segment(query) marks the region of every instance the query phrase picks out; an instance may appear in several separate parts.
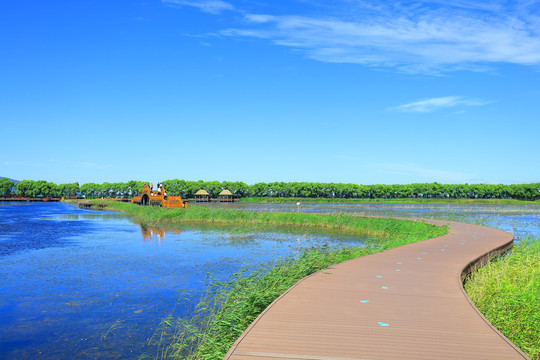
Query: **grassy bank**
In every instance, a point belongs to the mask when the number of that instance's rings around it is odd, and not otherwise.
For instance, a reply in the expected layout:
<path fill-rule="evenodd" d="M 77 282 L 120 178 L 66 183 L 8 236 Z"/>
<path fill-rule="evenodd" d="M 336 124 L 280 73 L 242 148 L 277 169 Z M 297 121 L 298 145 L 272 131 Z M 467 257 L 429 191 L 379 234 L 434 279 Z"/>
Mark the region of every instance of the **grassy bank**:
<path fill-rule="evenodd" d="M 162 321 L 161 325 L 149 342 L 149 352 L 142 358 L 163 359 L 185 359 L 189 360 L 208 359 L 218 360 L 223 358 L 234 342 L 266 307 L 293 285 L 307 276 L 335 264 L 358 257 L 405 244 L 405 240 L 382 239 L 379 246 L 358 247 L 358 246 L 339 249 L 317 248 L 306 250 L 298 257 L 292 257 L 270 264 L 260 266 L 250 273 L 245 271 L 232 275 L 227 282 L 213 282 L 208 286 L 202 299 L 197 305 L 193 316 L 187 320 L 172 315 Z"/>
<path fill-rule="evenodd" d="M 299 280 L 330 265 L 363 255 L 442 234 L 441 229 L 390 219 L 367 219 L 346 215 L 322 215 L 299 213 L 259 213 L 206 208 L 190 205 L 188 209 L 171 210 L 134 206 L 118 203 L 110 207 L 130 214 L 139 223 L 156 226 L 168 226 L 176 224 L 201 224 L 230 225 L 263 228 L 268 225 L 285 225 L 314 231 L 337 230 L 360 235 L 373 235 L 381 238 L 378 246 L 337 250 L 313 249 L 305 252 L 297 259 L 286 259 L 271 266 L 263 266 L 250 273 L 235 274 L 225 283 L 211 283 L 204 297 L 198 305 L 193 318 L 186 320 L 171 316 L 163 321 L 162 326 L 150 342 L 152 354 L 149 358 L 221 359 L 235 340 L 260 312 L 287 289 Z M 470 297 L 483 314 L 503 333 L 534 360 L 540 360 L 540 328 L 536 324 L 540 323 L 540 239 L 528 242 L 523 240 L 507 255 L 490 263 L 473 274 L 465 286 Z"/>
<path fill-rule="evenodd" d="M 372 199 L 368 198 L 364 199 L 356 199 L 304 198 L 285 198 L 263 197 L 250 197 L 248 198 L 241 198 L 234 200 L 239 202 L 254 203 L 322 203 L 372 203 L 395 204 L 486 204 L 490 205 L 509 204 L 540 204 L 540 200 L 534 201 L 527 201 L 511 199 L 439 199 L 415 198 L 379 199 L 381 198 Z"/>
<path fill-rule="evenodd" d="M 164 359 L 212 359 L 221 360 L 235 341 L 243 332 L 268 305 L 298 281 L 311 274 L 334 264 L 373 252 L 373 249 L 356 247 L 352 247 L 339 250 L 315 249 L 307 250 L 298 257 L 285 259 L 271 265 L 260 266 L 249 274 L 245 272 L 232 275 L 226 283 L 211 283 L 196 308 L 193 317 L 187 320 L 171 316 L 164 320 L 149 344 L 150 352 L 143 358 Z"/>
<path fill-rule="evenodd" d="M 465 288 L 470 298 L 488 320 L 533 360 L 540 360 L 540 238 L 534 239 L 523 239 L 510 253 L 496 260 L 492 261 L 472 274 L 470 278 L 465 284 Z"/>
<path fill-rule="evenodd" d="M 299 229 L 317 231 L 338 231 L 361 236 L 373 236 L 379 238 L 387 238 L 391 237 L 396 241 L 406 243 L 438 236 L 446 232 L 446 229 L 420 222 L 413 222 L 404 220 L 381 218 L 367 218 L 344 214 L 335 214 L 325 215 L 295 212 L 286 213 L 242 211 L 219 208 L 210 208 L 203 206 L 189 205 L 187 209 L 165 209 L 157 207 L 141 206 L 125 203 L 111 202 L 108 209 L 121 211 L 131 216 L 134 221 L 144 226 L 164 227 L 185 224 L 200 224 L 222 226 L 251 227 L 262 229 L 271 226 L 285 226 Z"/>
<path fill-rule="evenodd" d="M 222 226 L 232 225 L 254 229 L 264 229 L 268 226 L 283 226 L 304 231 L 339 231 L 354 235 L 377 237 L 376 241 L 362 247 L 352 247 L 341 249 L 316 248 L 308 250 L 296 257 L 292 257 L 233 275 L 224 283 L 212 282 L 189 320 L 177 318 L 172 315 L 163 321 L 160 328 L 149 342 L 149 354 L 143 356 L 149 358 L 208 359 L 221 359 L 235 341 L 256 317 L 273 301 L 294 284 L 303 278 L 334 264 L 360 256 L 445 234 L 448 229 L 419 222 L 379 218 L 363 218 L 344 214 L 326 215 L 299 213 L 265 213 L 209 208 L 202 206 L 190 206 L 186 209 L 168 209 L 145 207 L 122 203 L 112 203 L 109 208 L 127 213 L 138 223 L 149 226 L 172 226 L 184 224 L 212 224 Z"/>

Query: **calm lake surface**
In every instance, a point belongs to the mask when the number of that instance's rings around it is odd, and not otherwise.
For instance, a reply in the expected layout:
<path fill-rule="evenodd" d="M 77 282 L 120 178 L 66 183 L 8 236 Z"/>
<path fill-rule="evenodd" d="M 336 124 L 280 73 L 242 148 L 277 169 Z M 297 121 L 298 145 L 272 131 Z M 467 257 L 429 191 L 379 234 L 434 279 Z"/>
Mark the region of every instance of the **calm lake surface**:
<path fill-rule="evenodd" d="M 324 235 L 290 234 L 276 232 L 260 233 L 236 233 L 222 230 L 192 229 L 173 232 L 144 229 L 128 220 L 123 214 L 82 210 L 73 205 L 61 203 L 28 203 L 16 204 L 0 203 L 0 359 L 61 359 L 66 358 L 89 359 L 101 358 L 112 359 L 136 358 L 147 349 L 146 342 L 153 334 L 162 319 L 174 310 L 176 314 L 188 316 L 209 275 L 222 280 L 245 266 L 252 266 L 285 256 L 297 254 L 306 248 L 314 246 L 344 246 L 361 243 L 363 239 L 347 237 L 333 238 Z M 189 298 L 192 302 L 176 303 L 182 298 Z"/>
<path fill-rule="evenodd" d="M 187 318 L 210 275 L 222 280 L 245 266 L 252 266 L 285 256 L 297 254 L 306 248 L 314 246 L 345 246 L 362 243 L 365 239 L 326 235 L 290 234 L 280 232 L 250 233 L 213 229 L 189 228 L 175 232 L 146 229 L 130 221 L 122 214 L 82 210 L 73 205 L 61 203 L 26 203 L 22 204 L 0 203 L 0 359 L 61 359 L 66 358 L 89 359 L 135 359 L 147 349 L 146 342 L 153 334 L 162 319 L 173 311 Z M 326 204 L 226 204 L 238 210 L 277 211 L 302 211 L 324 213 L 347 212 L 365 215 L 444 218 L 483 224 L 511 232 L 520 240 L 528 236 L 540 237 L 540 205 L 506 205 L 500 206 L 456 205 Z"/>

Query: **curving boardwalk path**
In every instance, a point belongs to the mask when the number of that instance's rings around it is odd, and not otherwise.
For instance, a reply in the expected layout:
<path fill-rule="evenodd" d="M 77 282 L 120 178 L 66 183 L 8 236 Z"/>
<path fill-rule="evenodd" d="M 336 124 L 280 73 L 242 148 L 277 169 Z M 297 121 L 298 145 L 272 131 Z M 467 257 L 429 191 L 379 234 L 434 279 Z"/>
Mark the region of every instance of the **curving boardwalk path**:
<path fill-rule="evenodd" d="M 233 360 L 281 360 L 285 359 L 320 360 L 386 359 L 526 359 L 529 358 L 489 323 L 469 300 L 462 286 L 462 276 L 472 266 L 509 249 L 513 242 L 513 235 L 501 231 L 479 226 L 452 222 L 430 221 L 434 223 L 451 225 L 447 235 L 347 261 L 307 277 L 292 287 L 265 310 L 234 344 L 224 359 Z"/>

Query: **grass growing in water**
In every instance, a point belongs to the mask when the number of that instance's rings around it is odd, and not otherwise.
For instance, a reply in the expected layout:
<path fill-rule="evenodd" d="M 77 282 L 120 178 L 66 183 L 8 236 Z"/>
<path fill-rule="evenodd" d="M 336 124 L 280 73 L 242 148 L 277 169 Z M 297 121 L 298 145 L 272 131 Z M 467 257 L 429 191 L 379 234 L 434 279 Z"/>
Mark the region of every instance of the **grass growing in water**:
<path fill-rule="evenodd" d="M 290 259 L 270 271 L 259 269 L 247 278 L 241 274 L 237 274 L 224 284 L 213 283 L 196 309 L 195 316 L 188 321 L 170 317 L 162 323 L 163 327 L 152 340 L 152 345 L 159 348 L 158 354 L 153 358 L 221 359 L 229 347 L 256 316 L 251 310 L 258 307 L 264 309 L 272 300 L 264 302 L 265 297 L 270 291 L 268 284 L 277 284 L 275 297 L 309 273 L 291 271 L 293 265 L 289 264 Z M 480 311 L 503 333 L 534 360 L 540 360 L 540 331 L 536 324 L 540 323 L 540 238 L 529 242 L 523 239 L 510 254 L 490 263 L 476 272 L 466 284 L 467 292 Z M 130 209 L 129 205 L 121 210 L 150 225 L 158 225 L 176 223 L 192 223 L 237 224 L 256 227 L 282 224 L 315 229 L 338 229 L 360 234 L 387 235 L 396 232 L 395 244 L 388 247 L 403 245 L 410 235 L 419 230 L 412 227 L 407 230 L 408 225 L 391 222 L 378 223 L 369 221 L 361 224 L 362 219 L 351 216 L 336 215 L 331 219 L 321 221 L 320 215 L 296 213 L 277 214 L 240 212 L 225 210 L 198 209 L 194 205 L 175 219 L 176 210 L 160 213 L 161 209 Z M 375 249 L 350 249 L 351 258 L 376 251 Z M 333 259 L 328 265 L 346 260 L 348 256 L 338 259 Z M 476 223 L 485 225 L 487 219 L 479 219 Z M 457 217 L 446 220 L 464 221 Z M 261 279 L 269 275 L 268 283 Z M 321 262 L 321 269 L 327 266 L 325 262 Z M 315 273 L 319 268 L 315 267 L 310 270 Z M 265 284 L 260 289 L 257 284 Z M 271 280 L 276 277 L 280 282 Z M 387 247 L 383 244 L 379 250 Z M 249 320 L 242 324 L 244 318 Z M 438 236 L 432 233 L 429 237 Z M 284 275 L 293 274 L 290 278 Z M 312 256 L 304 255 L 308 259 Z"/>
<path fill-rule="evenodd" d="M 371 203 L 394 204 L 489 204 L 493 205 L 500 204 L 539 204 L 540 200 L 532 201 L 509 199 L 454 199 L 424 198 L 395 198 L 389 199 L 377 198 L 373 199 L 369 198 L 292 198 L 266 197 L 247 197 L 234 200 L 243 203 L 303 203 Z"/>
<path fill-rule="evenodd" d="M 540 238 L 524 238 L 508 254 L 487 264 L 473 273 L 466 283 L 465 288 L 472 301 L 490 322 L 533 360 L 540 360 L 540 243 Z"/>
<path fill-rule="evenodd" d="M 248 275 L 246 271 L 232 275 L 225 283 L 215 282 L 211 283 L 196 308 L 193 317 L 187 320 L 170 316 L 162 322 L 160 327 L 151 340 L 149 345 L 155 355 L 146 357 L 160 359 L 222 359 L 234 342 L 262 311 L 289 288 L 304 277 L 337 263 L 378 251 L 373 248 L 349 247 L 337 250 L 316 248 L 307 250 L 297 258 L 288 258 L 273 264 L 260 266 Z M 384 247 L 391 247 L 396 244 L 389 244 Z"/>
<path fill-rule="evenodd" d="M 294 284 L 303 278 L 334 264 L 360 256 L 445 234 L 448 229 L 419 222 L 380 218 L 362 218 L 345 214 L 325 215 L 299 213 L 263 213 L 221 209 L 210 209 L 203 206 L 190 206 L 186 209 L 175 210 L 147 207 L 118 203 L 113 203 L 111 208 L 124 212 L 132 216 L 134 221 L 147 226 L 173 226 L 177 224 L 206 224 L 243 226 L 261 230 L 268 226 L 282 225 L 313 231 L 338 230 L 351 234 L 375 236 L 379 239 L 368 246 L 337 249 L 316 248 L 308 250 L 299 255 L 232 275 L 227 282 L 212 282 L 197 306 L 192 317 L 188 320 L 171 316 L 165 319 L 158 330 L 149 342 L 149 354 L 144 358 L 221 359 L 233 343 L 259 314 L 273 301 Z"/>
<path fill-rule="evenodd" d="M 332 230 L 346 232 L 350 234 L 372 236 L 380 238 L 387 238 L 391 236 L 394 240 L 399 241 L 408 239 L 408 242 L 416 241 L 420 238 L 425 239 L 442 235 L 447 231 L 439 227 L 421 222 L 413 222 L 404 220 L 384 218 L 369 218 L 339 213 L 327 215 L 293 212 L 284 213 L 243 211 L 192 205 L 185 209 L 166 209 L 154 207 L 111 202 L 108 208 L 121 211 L 131 216 L 134 221 L 144 226 L 166 227 L 182 224 L 209 224 L 221 226 L 249 227 L 257 229 L 262 229 L 273 226 L 286 226 L 317 231 Z"/>

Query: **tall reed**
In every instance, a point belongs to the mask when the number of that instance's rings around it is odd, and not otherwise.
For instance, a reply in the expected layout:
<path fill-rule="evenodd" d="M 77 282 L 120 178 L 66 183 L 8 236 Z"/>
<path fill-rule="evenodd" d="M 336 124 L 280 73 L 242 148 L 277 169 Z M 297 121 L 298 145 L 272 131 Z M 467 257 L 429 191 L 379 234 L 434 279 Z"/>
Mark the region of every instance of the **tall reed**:
<path fill-rule="evenodd" d="M 188 206 L 188 209 L 166 209 L 120 203 L 111 203 L 110 208 L 127 213 L 138 223 L 149 226 L 173 226 L 181 224 L 198 224 L 231 225 L 259 230 L 271 226 L 284 226 L 305 231 L 339 231 L 354 235 L 377 237 L 366 246 L 335 249 L 318 248 L 307 250 L 297 257 L 292 257 L 253 269 L 234 274 L 226 282 L 212 281 L 209 285 L 190 319 L 186 319 L 172 315 L 163 320 L 159 329 L 149 341 L 149 353 L 144 356 L 159 359 L 169 358 L 188 359 L 221 359 L 233 343 L 257 316 L 273 301 L 289 288 L 304 277 L 337 263 L 360 256 L 413 242 L 443 235 L 447 232 L 447 227 L 440 227 L 420 222 L 383 218 L 367 218 L 344 214 L 335 214 L 325 215 L 296 212 L 290 213 L 257 212 L 210 208 L 203 206 Z"/>
<path fill-rule="evenodd" d="M 187 319 L 172 314 L 162 321 L 160 327 L 148 342 L 149 350 L 142 358 L 166 359 L 221 359 L 236 340 L 255 318 L 273 301 L 298 281 L 307 276 L 334 264 L 360 256 L 445 234 L 448 228 L 430 225 L 422 222 L 377 218 L 364 218 L 343 214 L 325 215 L 298 213 L 262 213 L 221 209 L 211 209 L 193 206 L 186 209 L 174 210 L 114 204 L 114 208 L 127 212 L 138 222 L 153 226 L 198 223 L 211 223 L 217 225 L 233 224 L 256 229 L 263 229 L 269 225 L 282 225 L 306 231 L 318 231 L 333 230 L 342 231 L 355 235 L 368 235 L 377 237 L 362 247 L 330 248 L 315 248 L 307 250 L 298 256 L 287 258 L 234 274 L 225 282 L 211 281 L 195 309 L 191 318 Z"/>
<path fill-rule="evenodd" d="M 188 320 L 178 317 L 170 316 L 162 322 L 159 328 L 149 342 L 149 352 L 143 357 L 157 359 L 222 359 L 234 342 L 262 311 L 290 287 L 303 278 L 334 264 L 377 251 L 373 248 L 350 247 L 337 250 L 323 249 L 319 248 L 306 250 L 298 258 L 290 257 L 272 264 L 265 264 L 248 273 L 247 270 L 234 274 L 225 282 L 214 281 L 210 283 L 195 309 L 193 316 Z"/>
<path fill-rule="evenodd" d="M 193 205 L 185 209 L 165 209 L 157 207 L 141 206 L 114 202 L 109 205 L 109 208 L 127 213 L 133 220 L 141 225 L 163 227 L 185 224 L 203 224 L 208 225 L 250 227 L 261 229 L 270 226 L 286 226 L 301 229 L 309 229 L 313 231 L 341 231 L 360 236 L 391 237 L 401 239 L 415 237 L 421 234 L 426 238 L 439 236 L 447 232 L 443 228 L 421 222 L 417 222 L 395 219 L 362 217 L 340 213 L 326 215 L 297 212 L 289 212 L 285 213 L 244 211 Z"/>

